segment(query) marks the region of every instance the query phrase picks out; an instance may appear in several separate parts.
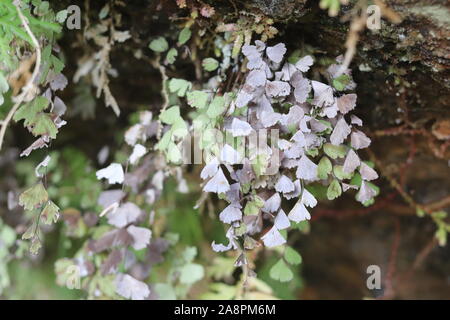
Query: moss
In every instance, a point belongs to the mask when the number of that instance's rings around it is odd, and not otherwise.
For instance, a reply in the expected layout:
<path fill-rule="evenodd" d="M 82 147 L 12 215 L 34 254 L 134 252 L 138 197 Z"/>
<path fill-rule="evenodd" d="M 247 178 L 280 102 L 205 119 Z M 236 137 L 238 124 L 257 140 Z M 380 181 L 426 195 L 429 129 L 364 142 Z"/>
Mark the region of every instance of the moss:
<path fill-rule="evenodd" d="M 444 6 L 436 5 L 427 5 L 423 6 L 416 6 L 411 8 L 410 11 L 411 13 L 422 16 L 427 17 L 433 21 L 437 25 L 446 29 L 450 29 L 450 9 Z"/>
<path fill-rule="evenodd" d="M 297 18 L 303 16 L 306 12 L 304 9 L 307 0 L 253 0 L 254 5 L 261 10 L 265 14 L 277 18 L 282 19 L 295 17 Z"/>

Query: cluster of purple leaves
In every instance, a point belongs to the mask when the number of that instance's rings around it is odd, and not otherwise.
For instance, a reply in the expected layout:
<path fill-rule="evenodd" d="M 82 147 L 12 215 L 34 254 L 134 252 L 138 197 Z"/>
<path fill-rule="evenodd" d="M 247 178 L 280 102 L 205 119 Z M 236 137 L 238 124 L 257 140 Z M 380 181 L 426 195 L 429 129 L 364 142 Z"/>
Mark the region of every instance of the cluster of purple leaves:
<path fill-rule="evenodd" d="M 99 237 L 89 240 L 86 246 L 81 249 L 74 262 L 84 270 L 82 277 L 94 277 L 97 273 L 104 277 L 114 275 L 115 292 L 122 297 L 135 300 L 152 299 L 156 297 L 150 286 L 145 282 L 155 264 L 161 263 L 164 259 L 162 254 L 169 248 L 169 242 L 165 238 L 152 238 L 152 232 L 148 226 L 153 223 L 154 211 L 147 212 L 132 202 L 133 197 L 138 195 L 145 199 L 146 206 L 151 208 L 161 195 L 165 179 L 170 172 L 164 157 L 148 152 L 145 146 L 151 139 L 156 137 L 158 129 L 158 122 L 153 119 L 151 111 L 144 111 L 139 114 L 139 121 L 128 129 L 124 134 L 125 141 L 132 149 L 124 172 L 121 164 L 113 163 L 106 168 L 97 172 L 97 178 L 106 178 L 110 184 L 122 183 L 129 188 L 107 190 L 101 193 L 98 200 L 98 205 L 104 209 L 102 213 L 106 216 L 108 227 L 102 225 L 107 231 L 101 233 Z M 175 168 L 173 173 L 180 181 L 182 177 L 180 168 Z M 145 253 L 139 260 L 134 252 L 145 249 Z M 92 259 L 101 255 L 103 259 Z M 97 221 L 92 226 L 97 226 Z"/>
<path fill-rule="evenodd" d="M 344 84 L 341 90 L 322 82 L 308 79 L 306 74 L 313 64 L 312 57 L 306 56 L 293 63 L 286 62 L 286 48 L 283 42 L 271 47 L 258 40 L 254 45 L 245 45 L 242 50 L 247 59 L 248 75 L 228 113 L 233 115 L 224 118 L 224 129 L 230 131 L 234 137 L 245 137 L 264 129 L 278 129 L 282 138 L 271 142 L 271 146 L 259 147 L 247 154 L 242 154 L 228 144 L 224 145 L 219 155 L 211 160 L 201 172 L 201 178 L 206 180 L 203 191 L 218 194 L 230 204 L 219 214 L 220 221 L 230 225 L 226 235 L 229 241 L 225 244 L 212 244 L 213 250 L 220 252 L 232 249 L 251 249 L 259 243 L 253 238 L 260 233 L 266 220 L 272 228 L 260 238 L 266 247 L 272 247 L 286 244 L 286 239 L 280 231 L 290 228 L 292 222 L 297 223 L 311 218 L 309 209 L 317 205 L 317 199 L 304 187 L 311 183 L 333 184 L 331 194 L 335 197 L 350 189 L 358 190 L 356 199 L 362 203 L 368 203 L 377 193 L 368 182 L 377 178 L 377 173 L 357 155 L 358 150 L 368 147 L 371 140 L 359 129 L 363 121 L 350 113 L 356 106 L 357 94 L 345 93 L 355 88 L 349 69 L 344 74 Z M 274 175 L 267 175 L 256 172 L 255 160 L 265 159 L 266 166 L 269 158 L 275 155 L 279 156 L 280 162 L 278 173 Z M 340 59 L 327 69 L 326 79 L 331 83 L 339 80 L 336 73 L 339 68 Z M 286 213 L 282 208 L 283 199 L 297 199 L 296 204 Z M 343 182 L 358 173 L 361 178 L 359 183 Z M 236 265 L 247 262 L 242 254 L 237 260 Z M 326 165 L 319 164 L 320 155 Z M 318 172 L 324 166 L 325 175 Z M 232 159 L 240 159 L 239 165 Z M 247 111 L 239 113 L 239 108 Z"/>

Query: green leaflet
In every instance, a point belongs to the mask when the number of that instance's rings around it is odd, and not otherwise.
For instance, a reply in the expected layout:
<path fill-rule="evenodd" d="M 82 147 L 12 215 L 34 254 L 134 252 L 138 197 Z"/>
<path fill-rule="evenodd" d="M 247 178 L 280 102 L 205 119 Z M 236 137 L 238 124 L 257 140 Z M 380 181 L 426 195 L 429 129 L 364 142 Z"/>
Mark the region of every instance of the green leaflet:
<path fill-rule="evenodd" d="M 245 224 L 240 224 L 239 227 L 238 227 L 234 229 L 235 231 L 235 235 L 239 237 L 244 235 L 246 233 L 247 229 L 247 225 Z"/>
<path fill-rule="evenodd" d="M 438 241 L 439 245 L 442 247 L 444 247 L 446 245 L 447 241 L 447 231 L 445 228 L 441 227 L 440 228 L 439 227 L 435 233 L 435 236 Z"/>
<path fill-rule="evenodd" d="M 202 109 L 205 107 L 208 101 L 208 97 L 209 97 L 208 93 L 207 93 L 203 91 L 194 90 L 196 91 L 191 91 L 187 93 L 186 98 L 187 96 L 187 101 L 190 106 L 195 108 Z"/>
<path fill-rule="evenodd" d="M 262 207 L 264 206 L 264 200 L 258 196 L 254 196 L 252 201 L 247 202 L 247 203 L 244 209 L 244 214 L 247 215 L 257 215 Z"/>
<path fill-rule="evenodd" d="M 178 163 L 181 161 L 182 157 L 181 151 L 180 150 L 176 144 L 172 142 L 170 142 L 167 148 L 166 156 L 168 161 L 174 163 Z"/>
<path fill-rule="evenodd" d="M 219 64 L 219 63 L 216 59 L 212 58 L 207 58 L 203 60 L 202 65 L 204 69 L 205 70 L 210 72 L 215 70 L 218 68 Z"/>
<path fill-rule="evenodd" d="M 193 263 L 190 263 L 183 266 L 180 271 L 180 282 L 184 284 L 192 284 L 198 281 L 204 277 L 204 269 L 201 265 Z"/>
<path fill-rule="evenodd" d="M 417 209 L 416 207 L 416 214 L 417 216 L 422 218 L 423 217 L 424 217 L 426 213 L 422 208 L 418 207 Z"/>
<path fill-rule="evenodd" d="M 197 247 L 191 246 L 190 247 L 186 247 L 181 254 L 185 262 L 188 263 L 192 262 L 197 255 L 198 252 Z"/>
<path fill-rule="evenodd" d="M 233 116 L 237 117 L 242 116 L 246 114 L 247 114 L 248 108 L 247 106 L 240 108 L 236 108 L 232 114 Z M 232 93 L 228 93 L 229 98 L 231 95 L 232 97 Z"/>
<path fill-rule="evenodd" d="M 202 130 L 204 129 L 210 124 L 211 120 L 204 114 L 198 114 L 193 120 L 193 126 L 195 130 Z"/>
<path fill-rule="evenodd" d="M 35 209 L 39 207 L 48 200 L 48 194 L 43 184 L 39 183 L 34 186 L 28 189 L 22 193 L 19 197 L 19 204 L 24 207 L 25 210 L 31 210 Z"/>
<path fill-rule="evenodd" d="M 432 218 L 437 221 L 441 221 L 446 218 L 447 218 L 447 212 L 443 210 L 439 210 L 441 211 L 436 211 L 431 214 Z"/>
<path fill-rule="evenodd" d="M 318 173 L 318 177 L 321 179 L 327 179 L 328 175 L 331 173 L 332 169 L 332 164 L 330 160 L 325 156 L 320 159 L 317 169 Z"/>
<path fill-rule="evenodd" d="M 65 10 L 60 10 L 62 11 L 57 12 L 56 16 L 56 20 L 60 23 L 64 23 L 66 20 L 67 19 L 68 13 L 67 9 L 63 9 Z"/>
<path fill-rule="evenodd" d="M 225 110 L 225 97 L 221 96 L 216 96 L 210 104 L 207 111 L 207 116 L 212 119 L 214 119 L 221 115 Z"/>
<path fill-rule="evenodd" d="M 176 94 L 180 97 L 184 97 L 185 96 L 187 91 L 191 89 L 192 85 L 190 82 L 183 79 L 174 78 L 169 81 L 169 91 L 172 93 L 178 93 Z"/>
<path fill-rule="evenodd" d="M 48 46 L 45 46 L 42 52 L 42 59 L 47 62 L 42 67 L 42 69 L 40 77 L 40 84 L 43 84 L 47 79 L 48 74 L 51 68 L 53 68 L 53 72 L 57 74 L 61 72 L 62 71 L 64 67 L 64 63 L 58 58 L 52 54 L 52 46 L 50 45 L 46 45 Z"/>
<path fill-rule="evenodd" d="M 342 193 L 342 189 L 340 183 L 339 184 L 338 180 L 334 179 L 329 186 L 327 190 L 327 197 L 329 200 L 333 200 L 339 197 Z"/>
<path fill-rule="evenodd" d="M 258 154 L 255 159 L 256 160 L 252 161 L 252 168 L 254 172 L 257 177 L 262 176 L 266 171 L 268 165 L 269 155 L 265 154 Z"/>
<path fill-rule="evenodd" d="M 59 73 L 63 70 L 64 66 L 64 64 L 60 59 L 53 55 L 52 54 L 51 59 L 52 65 L 55 73 Z"/>
<path fill-rule="evenodd" d="M 22 105 L 17 111 L 14 115 L 13 119 L 17 122 L 24 119 L 24 126 L 29 128 L 34 136 L 44 135 L 48 135 L 53 139 L 55 139 L 58 132 L 58 129 L 51 118 L 50 114 L 42 112 L 49 106 L 49 102 L 44 96 L 39 96 L 31 102 Z"/>
<path fill-rule="evenodd" d="M 41 241 L 40 242 L 39 238 L 35 237 L 36 238 L 33 238 L 31 243 L 30 250 L 29 248 L 30 253 L 35 255 L 38 254 L 39 251 L 42 246 Z"/>
<path fill-rule="evenodd" d="M 44 223 L 49 225 L 53 223 L 56 223 L 59 217 L 59 213 L 60 209 L 54 202 L 50 201 L 48 201 L 48 202 L 41 213 L 43 219 L 44 217 Z"/>
<path fill-rule="evenodd" d="M 316 157 L 319 153 L 319 149 L 317 148 L 314 148 L 306 150 L 306 154 L 312 157 Z"/>
<path fill-rule="evenodd" d="M 174 289 L 171 285 L 164 283 L 158 283 L 154 285 L 154 289 L 157 293 L 158 294 L 158 298 L 162 300 L 176 300 L 176 294 Z"/>
<path fill-rule="evenodd" d="M 173 124 L 180 119 L 180 110 L 179 106 L 174 106 L 167 109 L 166 109 L 159 115 L 159 119 L 164 123 L 169 124 Z"/>
<path fill-rule="evenodd" d="M 167 124 L 172 125 L 171 129 L 165 133 L 156 146 L 157 149 L 165 152 L 166 157 L 169 162 L 175 163 L 179 163 L 182 159 L 182 154 L 179 148 L 175 142 L 174 143 L 174 138 L 182 138 L 188 134 L 188 128 L 185 122 L 180 115 L 180 110 L 179 106 L 174 106 L 170 108 L 165 110 L 160 114 L 159 118 L 162 122 Z"/>
<path fill-rule="evenodd" d="M 36 116 L 35 121 L 33 124 L 33 127 L 31 131 L 34 136 L 44 135 L 48 135 L 49 136 L 53 139 L 55 139 L 58 132 L 58 130 L 56 126 L 48 114 L 42 113 L 41 113 Z"/>
<path fill-rule="evenodd" d="M 437 229 L 435 233 L 435 237 L 438 241 L 438 244 L 443 247 L 447 244 L 448 233 L 450 232 L 450 224 L 446 222 L 447 216 L 448 216 L 446 211 L 440 210 L 442 211 L 436 211 L 431 213 L 431 216 L 435 223 L 437 227 Z"/>
<path fill-rule="evenodd" d="M 172 64 L 176 61 L 176 57 L 178 56 L 178 52 L 175 48 L 171 48 L 168 52 L 166 56 L 167 63 Z"/>
<path fill-rule="evenodd" d="M 210 300 L 230 300 L 234 298 L 236 294 L 236 290 L 235 286 L 229 285 L 227 285 L 223 283 L 216 282 L 209 285 L 209 291 L 203 294 L 202 293 L 201 299 Z"/>
<path fill-rule="evenodd" d="M 47 13 L 50 7 L 49 6 L 49 2 L 45 1 L 39 3 L 39 2 L 34 1 L 34 3 L 38 12 L 38 14 L 43 15 Z"/>
<path fill-rule="evenodd" d="M 251 183 L 244 183 L 246 184 L 241 184 L 241 185 L 240 189 L 242 193 L 248 193 L 250 191 L 251 187 Z"/>
<path fill-rule="evenodd" d="M 248 202 L 245 207 L 244 210 L 244 214 L 247 215 L 257 215 L 259 213 L 259 209 L 261 209 L 253 202 Z"/>
<path fill-rule="evenodd" d="M 287 59 L 289 63 L 294 64 L 298 62 L 302 56 L 302 54 L 301 50 L 297 49 L 296 49 L 289 55 L 288 59 Z"/>
<path fill-rule="evenodd" d="M 262 198 L 258 196 L 254 196 L 254 200 L 253 200 L 257 206 L 261 208 L 263 207 L 265 202 Z"/>
<path fill-rule="evenodd" d="M 350 182 L 350 184 L 358 186 L 358 189 L 361 185 L 362 181 L 361 175 L 357 172 L 356 172 Z"/>
<path fill-rule="evenodd" d="M 32 125 L 35 121 L 36 117 L 38 113 L 44 110 L 48 107 L 50 102 L 43 96 L 39 96 L 31 102 L 24 104 L 18 109 L 14 115 L 13 120 L 17 122 L 24 119 L 24 125 L 27 126 Z"/>
<path fill-rule="evenodd" d="M 281 282 L 287 282 L 293 279 L 293 273 L 284 261 L 285 260 L 281 259 L 270 269 L 270 277 L 275 280 L 277 280 Z"/>
<path fill-rule="evenodd" d="M 250 250 L 251 250 L 258 246 L 258 242 L 256 240 L 249 236 L 245 236 L 244 241 L 244 248 Z M 241 224 L 245 226 L 247 225 L 243 224 Z"/>
<path fill-rule="evenodd" d="M 160 151 L 166 150 L 170 143 L 171 142 L 172 132 L 169 130 L 163 135 L 157 144 L 156 147 L 157 150 L 162 150 Z"/>
<path fill-rule="evenodd" d="M 330 143 L 326 143 L 323 148 L 324 151 L 326 155 L 333 159 L 345 157 L 347 149 L 346 150 L 346 146 L 342 145 L 337 146 Z"/>
<path fill-rule="evenodd" d="M 191 30 L 189 28 L 185 27 L 179 34 L 178 39 L 178 45 L 180 45 L 180 46 L 186 43 L 191 37 Z"/>
<path fill-rule="evenodd" d="M 217 141 L 215 135 L 210 132 L 206 131 L 206 134 L 204 134 L 201 136 L 200 147 L 203 149 L 208 150 L 208 148 L 212 147 L 217 146 L 216 143 Z M 209 125 L 208 128 L 210 128 Z"/>
<path fill-rule="evenodd" d="M 287 246 L 284 254 L 284 258 L 286 261 L 287 262 L 292 265 L 297 265 L 301 264 L 302 260 L 302 258 L 300 254 L 292 248 Z"/>
<path fill-rule="evenodd" d="M 149 47 L 152 50 L 159 53 L 166 51 L 169 48 L 168 43 L 165 38 L 161 37 L 158 37 L 150 42 Z"/>
<path fill-rule="evenodd" d="M 69 259 L 67 258 L 63 258 L 57 260 L 54 265 L 54 269 L 56 276 L 56 283 L 61 286 L 63 286 L 67 284 L 67 280 L 70 275 L 68 271 L 69 267 L 73 266 L 73 262 Z"/>
<path fill-rule="evenodd" d="M 3 247 L 3 248 L 7 248 L 11 246 L 15 243 L 16 237 L 16 232 L 12 228 L 5 224 L 3 224 L 0 220 L 0 240 L 2 241 Z M 1 252 L 0 255 L 1 257 Z"/>
<path fill-rule="evenodd" d="M 334 79 L 333 80 L 333 87 L 337 90 L 339 91 L 343 91 L 350 81 L 350 77 L 347 75 L 344 74 Z"/>
<path fill-rule="evenodd" d="M 338 180 L 351 179 L 353 175 L 353 173 L 345 173 L 343 170 L 343 166 L 339 165 L 335 165 L 333 168 L 333 172 L 336 178 L 340 179 Z"/>
<path fill-rule="evenodd" d="M 34 237 L 36 229 L 36 224 L 37 223 L 33 222 L 22 235 L 21 239 L 24 240 L 28 240 Z"/>
<path fill-rule="evenodd" d="M 180 117 L 179 119 L 174 122 L 171 129 L 173 136 L 177 138 L 181 138 L 185 137 L 188 133 L 188 128 L 184 120 Z"/>

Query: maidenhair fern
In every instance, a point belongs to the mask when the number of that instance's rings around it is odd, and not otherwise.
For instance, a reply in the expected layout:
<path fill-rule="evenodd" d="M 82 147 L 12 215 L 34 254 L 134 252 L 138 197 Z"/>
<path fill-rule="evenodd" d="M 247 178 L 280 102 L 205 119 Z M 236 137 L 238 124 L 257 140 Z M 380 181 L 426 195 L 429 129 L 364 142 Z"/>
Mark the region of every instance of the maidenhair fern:
<path fill-rule="evenodd" d="M 89 0 L 84 3 L 84 27 L 74 45 L 82 52 L 73 73 L 75 114 L 95 115 L 95 96 L 114 112 L 114 119 L 130 113 L 128 129 L 111 128 L 120 146 L 103 145 L 95 159 L 72 147 L 63 146 L 61 150 L 46 150 L 58 136 L 68 117 L 66 103 L 59 97 L 70 81 L 63 74 L 64 60 L 57 43 L 69 11 L 54 12 L 48 1 L 34 0 L 0 1 L 0 149 L 16 137 L 6 131 L 14 122 L 27 130 L 32 143 L 18 153 L 16 158 L 47 154 L 33 164 L 33 156 L 16 164 L 16 174 L 25 181 L 24 191 L 7 193 L 8 209 L 20 208 L 22 223 L 14 230 L 0 218 L 0 294 L 10 283 L 6 262 L 27 252 L 38 255 L 46 234 L 60 227 L 58 241 L 64 257 L 55 262 L 56 284 L 83 290 L 89 299 L 172 299 L 189 297 L 190 289 L 204 279 L 211 282 L 203 298 L 274 298 L 275 294 L 264 281 L 299 282 L 297 269 L 304 259 L 295 247 L 295 234 L 309 229 L 316 205 L 334 201 L 347 192 L 362 206 L 372 206 L 380 190 L 374 183 L 378 176 L 373 164 L 360 152 L 370 146 L 371 140 L 364 132 L 363 121 L 354 114 L 359 102 L 351 72 L 342 56 L 323 62 L 312 49 L 293 41 L 288 49 L 285 44 L 273 42 L 278 33 L 273 19 L 260 13 L 236 12 L 215 18 L 215 8 L 200 1 L 175 1 L 182 13 L 174 15 L 173 24 L 166 30 L 129 30 L 129 16 L 121 13 L 127 5 L 124 1 L 107 1 L 97 13 L 89 9 Z M 157 98 L 138 104 L 138 110 L 129 111 L 128 99 L 115 100 L 109 78 L 121 76 L 129 55 L 138 66 L 135 70 L 154 69 L 158 84 L 150 83 L 145 72 L 136 81 Z M 437 226 L 436 237 L 441 245 L 445 245 L 449 228 L 445 211 L 436 211 L 430 215 Z M 334 16 L 345 0 L 321 0 L 320 6 Z M 260 252 L 269 252 L 270 261 L 262 268 L 257 265 Z M 201 228 L 200 220 L 211 225 L 207 239 Z M 114 56 L 115 49 L 125 50 Z M 65 223 L 57 224 L 61 215 Z M 209 261 L 201 265 L 199 258 Z M 124 104 L 123 113 L 118 101 Z M 186 202 L 178 209 L 179 202 Z"/>
<path fill-rule="evenodd" d="M 369 205 L 378 192 L 377 188 L 370 182 L 378 177 L 371 164 L 360 159 L 357 151 L 370 145 L 370 140 L 360 129 L 362 121 L 350 113 L 356 106 L 357 94 L 349 93 L 355 86 L 348 69 L 342 76 L 336 76 L 341 60 L 328 67 L 325 79 L 330 84 L 308 79 L 307 74 L 313 63 L 312 57 L 306 56 L 292 63 L 285 61 L 286 47 L 281 43 L 271 47 L 258 40 L 254 45 L 246 45 L 242 48 L 248 72 L 244 83 L 234 91 L 215 95 L 216 91 L 224 91 L 219 82 L 215 88 L 190 91 L 191 83 L 181 79 L 170 79 L 168 88 L 170 92 L 186 98 L 186 103 L 195 109 L 192 131 L 201 132 L 200 149 L 209 152 L 208 162 L 201 172 L 201 177 L 205 180 L 204 191 L 214 193 L 229 203 L 223 211 L 217 213 L 219 219 L 230 227 L 227 232 L 228 244 L 212 244 L 213 249 L 218 252 L 234 249 L 240 251 L 235 266 L 248 266 L 246 251 L 254 248 L 261 241 L 269 248 L 287 244 L 287 231 L 294 225 L 312 218 L 308 209 L 317 206 L 317 200 L 308 187 L 311 183 L 326 186 L 326 194 L 329 201 L 338 198 L 342 193 L 352 189 L 356 189 L 356 199 L 365 205 Z M 160 120 L 169 127 L 158 144 L 158 149 L 164 152 L 169 162 L 178 163 L 182 160 L 181 140 L 187 133 L 187 126 L 181 116 L 179 106 L 172 106 L 160 113 Z M 272 274 L 281 281 L 289 281 L 292 277 L 275 275 L 288 267 L 281 259 L 274 267 Z M 252 144 L 251 136 L 263 132 L 268 136 L 265 144 Z M 224 142 L 207 131 L 216 129 L 232 138 Z M 269 135 L 269 131 L 276 131 L 276 138 Z M 276 170 L 269 169 L 270 165 L 278 166 Z M 177 135 L 174 128 L 180 130 Z"/>

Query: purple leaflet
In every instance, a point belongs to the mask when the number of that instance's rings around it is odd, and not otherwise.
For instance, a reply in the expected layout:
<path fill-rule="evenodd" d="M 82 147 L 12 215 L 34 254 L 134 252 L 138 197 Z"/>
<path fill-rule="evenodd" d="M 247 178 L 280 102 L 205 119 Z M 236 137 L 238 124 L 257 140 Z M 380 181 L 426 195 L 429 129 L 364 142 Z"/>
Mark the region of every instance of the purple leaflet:
<path fill-rule="evenodd" d="M 296 68 L 302 72 L 307 72 L 312 65 L 313 64 L 313 60 L 311 56 L 308 55 L 300 59 L 295 65 Z"/>
<path fill-rule="evenodd" d="M 132 247 L 136 250 L 139 250 L 144 248 L 150 243 L 150 239 L 152 234 L 151 230 L 141 227 L 137 227 L 133 225 L 130 225 L 127 229 L 128 233 L 130 234 L 133 239 Z"/>
<path fill-rule="evenodd" d="M 294 184 L 287 176 L 283 175 L 282 175 L 277 182 L 275 186 L 276 191 L 279 192 L 284 193 L 288 193 L 294 191 L 295 187 Z"/>
<path fill-rule="evenodd" d="M 270 97 L 279 97 L 288 96 L 290 93 L 290 86 L 287 82 L 281 81 L 267 81 L 265 88 L 266 90 L 266 94 Z"/>
<path fill-rule="evenodd" d="M 291 223 L 290 222 L 287 216 L 283 210 L 281 209 L 280 209 L 274 221 L 274 226 L 279 230 L 281 230 L 289 228 Z"/>
<path fill-rule="evenodd" d="M 201 178 L 204 180 L 215 175 L 217 173 L 219 166 L 219 161 L 215 156 L 209 163 L 205 165 L 200 174 Z"/>
<path fill-rule="evenodd" d="M 297 178 L 312 181 L 317 180 L 317 165 L 313 162 L 305 155 L 303 155 L 300 159 L 298 163 L 298 165 L 296 173 Z"/>
<path fill-rule="evenodd" d="M 287 51 L 285 45 L 282 43 L 280 43 L 272 47 L 267 47 L 266 52 L 266 53 L 270 60 L 276 63 L 280 63 L 282 61 L 283 57 L 286 52 Z"/>
<path fill-rule="evenodd" d="M 369 200 L 373 198 L 376 194 L 376 191 L 370 187 L 368 183 L 367 182 L 363 180 L 359 191 L 356 196 L 356 198 L 359 202 L 364 203 Z"/>
<path fill-rule="evenodd" d="M 269 198 L 265 201 L 264 206 L 262 209 L 264 212 L 272 213 L 275 212 L 280 208 L 281 202 L 281 198 L 279 194 L 279 193 L 276 192 Z"/>
<path fill-rule="evenodd" d="M 220 193 L 224 193 L 230 190 L 230 186 L 221 168 L 219 168 L 217 172 L 213 177 L 213 178 L 209 180 L 207 184 L 204 186 L 203 191 L 207 192 Z"/>
<path fill-rule="evenodd" d="M 314 97 L 313 104 L 319 107 L 322 107 L 332 105 L 335 99 L 333 95 L 333 88 L 323 83 L 316 81 L 311 81 L 312 86 L 314 91 Z"/>
<path fill-rule="evenodd" d="M 376 171 L 363 162 L 362 161 L 359 170 L 360 173 L 363 180 L 369 181 L 374 180 L 378 178 L 378 175 Z"/>
<path fill-rule="evenodd" d="M 273 247 L 282 245 L 287 242 L 286 241 L 286 240 L 281 234 L 275 226 L 274 226 L 263 236 L 261 238 L 263 241 L 265 246 L 268 247 Z"/>
<path fill-rule="evenodd" d="M 336 125 L 330 137 L 330 140 L 333 145 L 338 145 L 342 144 L 349 134 L 350 134 L 351 130 L 350 126 L 347 123 L 344 118 L 345 117 L 341 117 L 336 124 Z"/>
<path fill-rule="evenodd" d="M 297 222 L 297 223 L 305 220 L 309 220 L 311 217 L 308 211 L 304 205 L 301 201 L 298 201 L 288 214 L 288 218 L 292 221 Z"/>
<path fill-rule="evenodd" d="M 233 137 L 244 136 L 248 136 L 251 132 L 253 130 L 251 126 L 248 122 L 237 119 L 239 118 L 234 118 L 229 129 L 227 130 L 232 133 Z"/>
<path fill-rule="evenodd" d="M 356 104 L 357 95 L 355 94 L 346 94 L 336 99 L 338 100 L 337 101 L 337 105 L 339 110 L 342 114 L 347 114 L 347 113 L 355 108 Z"/>
<path fill-rule="evenodd" d="M 222 222 L 229 224 L 233 223 L 232 222 L 240 220 L 242 217 L 242 213 L 240 209 L 232 204 L 228 206 L 221 212 L 219 217 Z"/>
<path fill-rule="evenodd" d="M 306 206 L 312 208 L 316 206 L 317 205 L 317 201 L 315 197 L 306 189 L 303 189 L 302 197 L 301 202 Z"/>
<path fill-rule="evenodd" d="M 255 88 L 261 86 L 265 85 L 266 81 L 266 75 L 264 71 L 256 69 L 257 70 L 252 70 L 248 75 L 246 79 L 246 84 L 247 84 Z"/>
<path fill-rule="evenodd" d="M 343 171 L 346 173 L 352 173 L 360 164 L 361 163 L 359 158 L 355 151 L 352 149 L 351 148 L 347 154 L 345 161 L 344 160 Z"/>
<path fill-rule="evenodd" d="M 369 138 L 362 132 L 358 130 L 355 130 L 351 135 L 351 146 L 356 149 L 361 149 L 365 148 L 369 146 L 371 142 L 370 138 Z"/>

